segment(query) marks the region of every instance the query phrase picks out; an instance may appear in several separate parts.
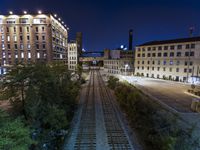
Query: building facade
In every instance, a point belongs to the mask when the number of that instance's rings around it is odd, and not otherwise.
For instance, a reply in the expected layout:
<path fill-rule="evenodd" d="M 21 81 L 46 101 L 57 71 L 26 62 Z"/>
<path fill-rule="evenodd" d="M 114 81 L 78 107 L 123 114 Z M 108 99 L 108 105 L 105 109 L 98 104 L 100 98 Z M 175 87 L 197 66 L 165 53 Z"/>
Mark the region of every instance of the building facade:
<path fill-rule="evenodd" d="M 71 70 L 75 71 L 77 67 L 78 63 L 79 59 L 78 61 L 79 57 L 77 56 L 79 56 L 78 52 L 79 54 L 78 49 L 77 42 L 70 42 L 68 45 L 68 69 Z"/>
<path fill-rule="evenodd" d="M 188 81 L 192 79 L 198 80 L 200 71 L 200 37 L 194 37 L 192 38 L 187 38 L 170 40 L 160 41 L 156 41 L 145 43 L 136 47 L 135 56 L 135 75 L 139 75 L 148 77 L 168 79 L 170 80 L 183 81 Z"/>
<path fill-rule="evenodd" d="M 128 75 L 132 75 L 134 71 L 134 51 L 115 50 L 114 50 L 104 50 L 104 72 L 110 74 L 115 74 Z"/>
<path fill-rule="evenodd" d="M 33 63 L 42 61 L 49 63 L 53 61 L 61 61 L 67 64 L 67 50 L 68 32 L 66 28 L 57 18 L 50 14 L 42 14 L 41 11 L 38 15 L 33 15 L 25 13 L 24 15 L 16 15 L 12 14 L 8 15 L 0 15 L 0 70 L 1 75 L 5 73 L 7 68 L 13 65 L 19 64 L 27 64 L 33 62 Z"/>

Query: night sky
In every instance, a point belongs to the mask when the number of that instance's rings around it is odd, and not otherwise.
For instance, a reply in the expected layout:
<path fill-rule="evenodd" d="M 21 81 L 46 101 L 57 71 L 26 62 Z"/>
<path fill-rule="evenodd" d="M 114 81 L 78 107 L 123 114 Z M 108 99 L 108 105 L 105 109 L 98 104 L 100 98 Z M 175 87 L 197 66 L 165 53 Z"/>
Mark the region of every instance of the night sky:
<path fill-rule="evenodd" d="M 70 39 L 74 38 L 77 31 L 83 32 L 83 45 L 86 50 L 102 50 L 105 48 L 113 49 L 118 47 L 122 44 L 128 45 L 128 30 L 132 28 L 134 31 L 134 45 L 135 45 L 154 40 L 158 40 L 174 38 L 185 37 L 189 37 L 189 27 L 194 26 L 195 30 L 194 35 L 199 37 L 200 33 L 200 0 L 0 0 L 0 14 L 6 14 L 10 9 L 15 13 L 20 13 L 24 10 L 35 12 L 40 9 L 44 12 L 52 12 L 58 14 L 70 28 Z"/>

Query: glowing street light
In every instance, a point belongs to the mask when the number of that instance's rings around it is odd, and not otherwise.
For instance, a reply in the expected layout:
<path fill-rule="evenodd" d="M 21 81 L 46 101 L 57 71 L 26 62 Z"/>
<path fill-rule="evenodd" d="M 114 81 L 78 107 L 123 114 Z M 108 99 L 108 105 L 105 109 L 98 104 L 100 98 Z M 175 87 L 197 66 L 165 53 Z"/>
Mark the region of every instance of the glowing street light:
<path fill-rule="evenodd" d="M 54 14 L 54 17 L 57 17 L 57 14 Z"/>
<path fill-rule="evenodd" d="M 22 12 L 25 14 L 27 14 L 27 11 Z"/>
<path fill-rule="evenodd" d="M 64 22 L 62 20 L 62 24 L 64 24 Z"/>
<path fill-rule="evenodd" d="M 61 18 L 58 18 L 59 21 L 61 21 Z"/>
<path fill-rule="evenodd" d="M 9 11 L 9 14 L 12 15 L 14 13 L 11 11 Z"/>
<path fill-rule="evenodd" d="M 40 10 L 39 9 L 38 14 L 42 14 L 42 11 Z"/>

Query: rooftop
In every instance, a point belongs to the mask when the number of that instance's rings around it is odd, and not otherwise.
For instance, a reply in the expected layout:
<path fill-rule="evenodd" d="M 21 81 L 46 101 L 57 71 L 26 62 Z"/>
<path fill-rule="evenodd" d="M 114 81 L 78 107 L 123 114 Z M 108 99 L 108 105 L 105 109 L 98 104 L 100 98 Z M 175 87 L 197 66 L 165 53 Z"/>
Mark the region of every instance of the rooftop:
<path fill-rule="evenodd" d="M 193 42 L 200 41 L 200 36 L 198 37 L 184 38 L 175 39 L 169 40 L 156 41 L 152 41 L 144 43 L 140 45 L 137 46 L 144 46 L 159 45 L 165 44 L 178 43 L 182 43 Z"/>

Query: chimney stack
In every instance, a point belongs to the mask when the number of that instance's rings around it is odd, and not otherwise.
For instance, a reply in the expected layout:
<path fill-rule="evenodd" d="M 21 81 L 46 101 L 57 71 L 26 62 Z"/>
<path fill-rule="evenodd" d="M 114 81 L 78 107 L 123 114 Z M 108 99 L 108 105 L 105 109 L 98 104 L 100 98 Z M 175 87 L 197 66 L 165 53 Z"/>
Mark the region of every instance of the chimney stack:
<path fill-rule="evenodd" d="M 132 47 L 133 43 L 132 45 L 133 39 L 133 30 L 131 28 L 129 31 L 129 50 L 132 50 L 134 48 Z"/>

